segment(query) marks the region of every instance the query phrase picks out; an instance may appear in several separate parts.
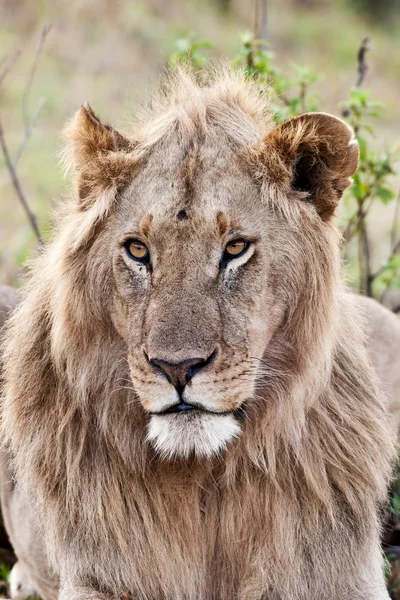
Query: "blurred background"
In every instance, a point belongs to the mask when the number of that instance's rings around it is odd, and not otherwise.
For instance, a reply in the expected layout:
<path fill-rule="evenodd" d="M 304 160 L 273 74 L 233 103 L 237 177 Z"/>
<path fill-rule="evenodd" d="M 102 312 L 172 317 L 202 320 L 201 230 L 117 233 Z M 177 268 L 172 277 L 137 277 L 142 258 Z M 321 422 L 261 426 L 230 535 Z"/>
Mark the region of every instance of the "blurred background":
<path fill-rule="evenodd" d="M 247 31 L 254 32 L 256 0 L 96 0 L 0 0 L 0 119 L 11 159 L 24 147 L 17 165 L 18 177 L 24 193 L 37 217 L 42 234 L 46 238 L 51 227 L 50 216 L 52 208 L 67 192 L 67 185 L 58 166 L 58 153 L 62 144 L 60 134 L 65 121 L 84 101 L 88 101 L 105 122 L 109 122 L 129 132 L 133 115 L 138 105 L 156 85 L 158 75 L 168 62 L 169 57 L 188 40 L 208 40 L 214 47 L 203 51 L 208 60 L 222 56 L 232 59 L 240 52 L 240 35 Z M 292 64 L 305 65 L 323 77 L 312 86 L 320 96 L 322 109 L 341 115 L 341 105 L 356 82 L 357 54 L 361 39 L 367 34 L 372 41 L 367 57 L 369 69 L 363 85 L 371 91 L 371 97 L 384 103 L 371 143 L 378 148 L 392 147 L 400 138 L 399 109 L 400 87 L 400 0 L 267 0 L 267 44 L 275 54 L 274 63 L 289 75 L 294 69 Z M 14 285 L 36 246 L 34 235 L 10 181 L 10 174 L 4 166 L 4 156 L 0 151 L 0 281 Z M 394 207 L 379 207 L 374 216 L 375 235 L 373 242 L 377 267 L 387 252 L 386 244 Z M 29 92 L 25 94 L 43 28 L 49 23 L 52 27 L 44 42 Z M 27 121 L 33 131 L 27 136 Z M 396 188 L 396 179 L 390 184 Z"/>

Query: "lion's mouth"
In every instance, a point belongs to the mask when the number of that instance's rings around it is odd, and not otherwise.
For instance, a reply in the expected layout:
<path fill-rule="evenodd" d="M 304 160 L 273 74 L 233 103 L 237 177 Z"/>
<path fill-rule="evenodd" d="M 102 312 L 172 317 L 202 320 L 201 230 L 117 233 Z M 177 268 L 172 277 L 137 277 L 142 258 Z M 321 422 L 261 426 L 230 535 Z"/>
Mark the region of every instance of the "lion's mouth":
<path fill-rule="evenodd" d="M 182 401 L 178 404 L 176 404 L 170 407 L 165 411 L 164 410 L 162 414 L 178 413 L 183 412 L 190 412 L 198 410 L 200 410 L 199 408 L 187 403 L 183 401 Z"/>
<path fill-rule="evenodd" d="M 149 414 L 161 416 L 171 414 L 181 413 L 192 414 L 197 412 L 202 413 L 217 415 L 228 415 L 233 414 L 233 411 L 216 411 L 204 408 L 204 407 L 198 404 L 189 404 L 182 400 L 178 403 L 173 405 L 166 408 L 161 411 L 153 411 Z"/>

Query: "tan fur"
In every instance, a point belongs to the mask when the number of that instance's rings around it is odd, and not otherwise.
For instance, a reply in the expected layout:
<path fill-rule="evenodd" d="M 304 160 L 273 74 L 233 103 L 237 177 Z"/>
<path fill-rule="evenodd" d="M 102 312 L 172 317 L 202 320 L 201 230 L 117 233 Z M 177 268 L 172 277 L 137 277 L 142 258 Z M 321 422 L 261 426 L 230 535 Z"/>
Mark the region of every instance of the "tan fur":
<path fill-rule="evenodd" d="M 366 326 L 369 351 L 373 365 L 381 383 L 382 388 L 388 397 L 390 402 L 390 411 L 392 418 L 392 422 L 399 438 L 400 432 L 400 319 L 390 311 L 374 300 L 361 296 L 353 296 L 360 311 L 367 315 L 367 322 Z"/>
<path fill-rule="evenodd" d="M 63 209 L 54 239 L 36 265 L 25 298 L 9 322 L 4 343 L 3 433 L 20 489 L 33 500 L 52 565 L 61 578 L 61 600 L 118 597 L 129 591 L 134 600 L 354 600 L 387 598 L 380 557 L 378 509 L 384 500 L 394 452 L 385 404 L 369 365 L 360 313 L 341 284 L 337 233 L 331 218 L 342 191 L 357 164 L 351 130 L 339 120 L 324 114 L 306 115 L 274 130 L 265 114 L 258 87 L 229 72 L 200 87 L 188 73 L 172 77 L 168 89 L 136 128 L 135 140 L 119 149 L 114 133 L 83 107 L 68 131 L 73 167 L 78 175 L 80 196 Z M 154 415 L 178 401 L 177 391 L 148 360 L 181 361 L 193 357 L 212 360 L 187 383 L 182 398 L 202 409 L 190 414 Z M 151 249 L 151 269 L 131 260 L 122 246 L 125 240 L 139 237 Z M 221 270 L 220 260 L 226 243 L 239 236 L 252 242 L 247 253 Z"/>

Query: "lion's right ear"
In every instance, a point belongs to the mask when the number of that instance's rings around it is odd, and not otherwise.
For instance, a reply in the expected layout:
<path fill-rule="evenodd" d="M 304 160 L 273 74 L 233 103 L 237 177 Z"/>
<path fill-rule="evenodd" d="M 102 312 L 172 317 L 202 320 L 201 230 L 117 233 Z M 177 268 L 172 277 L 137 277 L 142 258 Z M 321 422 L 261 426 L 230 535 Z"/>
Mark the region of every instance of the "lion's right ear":
<path fill-rule="evenodd" d="M 113 187 L 117 189 L 127 181 L 135 162 L 130 153 L 134 147 L 134 142 L 110 126 L 103 124 L 88 104 L 86 102 L 74 116 L 63 131 L 67 143 L 63 158 L 66 170 L 73 170 L 76 175 L 77 194 L 82 208 L 86 208 L 95 200 L 99 193 Z"/>

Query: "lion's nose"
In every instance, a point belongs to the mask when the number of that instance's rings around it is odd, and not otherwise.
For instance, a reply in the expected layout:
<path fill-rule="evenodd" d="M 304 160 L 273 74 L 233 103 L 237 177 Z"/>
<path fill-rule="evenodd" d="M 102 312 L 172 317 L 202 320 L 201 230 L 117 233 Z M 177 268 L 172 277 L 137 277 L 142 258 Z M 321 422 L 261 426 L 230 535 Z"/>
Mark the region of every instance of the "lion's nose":
<path fill-rule="evenodd" d="M 155 367 L 162 371 L 168 380 L 176 389 L 180 395 L 182 393 L 185 386 L 194 376 L 194 375 L 207 366 L 212 362 L 216 353 L 215 351 L 206 358 L 207 359 L 197 357 L 189 358 L 179 362 L 171 362 L 167 360 L 159 358 L 152 358 L 148 361 Z"/>

